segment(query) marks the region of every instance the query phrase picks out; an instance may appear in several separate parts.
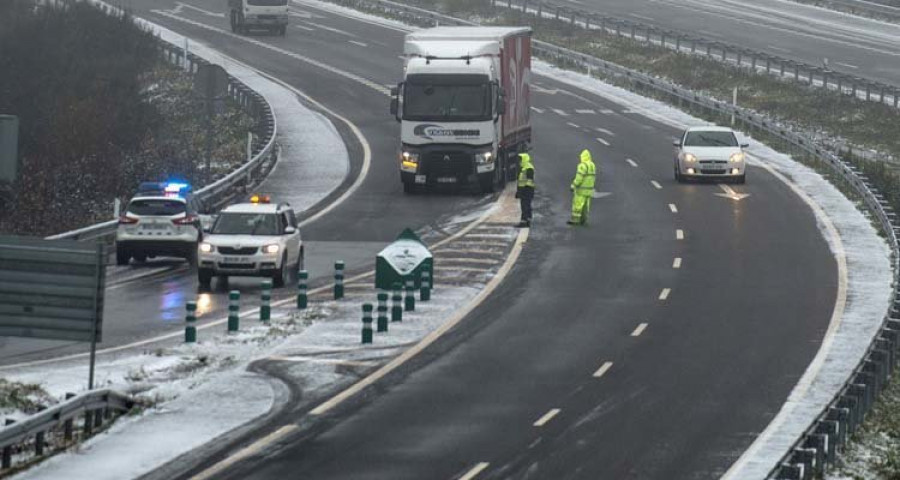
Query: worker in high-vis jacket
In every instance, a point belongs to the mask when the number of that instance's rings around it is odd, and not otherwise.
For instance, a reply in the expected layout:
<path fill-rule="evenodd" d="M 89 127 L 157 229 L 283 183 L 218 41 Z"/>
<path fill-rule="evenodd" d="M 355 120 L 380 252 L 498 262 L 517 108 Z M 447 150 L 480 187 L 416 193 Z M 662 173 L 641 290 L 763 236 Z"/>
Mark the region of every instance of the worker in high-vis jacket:
<path fill-rule="evenodd" d="M 517 183 L 516 197 L 520 200 L 521 214 L 521 220 L 518 226 L 522 228 L 531 226 L 532 216 L 532 202 L 534 197 L 535 187 L 535 178 L 534 180 L 535 171 L 531 156 L 527 153 L 519 153 L 520 165 Z"/>
<path fill-rule="evenodd" d="M 573 194 L 571 218 L 567 223 L 571 225 L 586 225 L 588 216 L 590 211 L 590 205 L 594 190 L 596 175 L 596 168 L 589 151 L 586 149 L 581 152 L 578 167 L 570 188 Z"/>

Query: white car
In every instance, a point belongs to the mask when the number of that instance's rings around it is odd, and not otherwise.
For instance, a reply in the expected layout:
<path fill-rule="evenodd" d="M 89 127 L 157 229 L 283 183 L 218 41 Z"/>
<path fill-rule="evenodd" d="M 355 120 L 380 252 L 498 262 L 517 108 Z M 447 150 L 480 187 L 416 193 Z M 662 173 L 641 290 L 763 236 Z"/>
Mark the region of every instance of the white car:
<path fill-rule="evenodd" d="M 304 249 L 294 212 L 288 203 L 274 204 L 268 203 L 268 197 L 254 195 L 249 203 L 234 204 L 221 211 L 202 242 L 198 245 L 198 277 L 201 287 L 209 287 L 213 276 L 225 277 L 232 276 L 253 276 L 272 277 L 274 286 L 280 287 L 287 283 L 291 274 L 303 267 Z"/>
<path fill-rule="evenodd" d="M 143 182 L 135 197 L 131 199 L 120 218 L 116 233 L 116 259 L 118 265 L 127 265 L 133 257 L 138 263 L 157 256 L 173 256 L 185 258 L 193 265 L 196 261 L 197 244 L 202 238 L 201 223 L 188 185 L 181 183 L 167 183 Z"/>
<path fill-rule="evenodd" d="M 727 127 L 707 126 L 688 128 L 681 137 L 672 143 L 677 149 L 674 164 L 674 175 L 676 180 L 681 182 L 694 178 L 717 178 L 733 180 L 737 183 L 745 183 L 746 177 L 746 165 L 744 149 L 749 145 L 739 143 L 737 136 L 733 130 Z"/>

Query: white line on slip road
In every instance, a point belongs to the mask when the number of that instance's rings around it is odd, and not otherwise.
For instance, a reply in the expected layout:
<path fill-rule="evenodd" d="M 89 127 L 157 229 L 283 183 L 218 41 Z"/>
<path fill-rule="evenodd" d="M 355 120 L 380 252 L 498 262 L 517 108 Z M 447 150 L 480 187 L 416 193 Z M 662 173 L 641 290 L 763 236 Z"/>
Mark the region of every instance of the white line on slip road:
<path fill-rule="evenodd" d="M 308 31 L 315 31 L 316 29 L 314 28 L 296 24 L 294 24 L 294 28 L 295 26 L 296 28 Z"/>
<path fill-rule="evenodd" d="M 221 18 L 225 17 L 225 13 L 220 13 L 214 12 L 190 5 L 179 2 L 176 3 L 183 8 L 187 8 L 204 14 L 209 16 Z"/>
<path fill-rule="evenodd" d="M 611 115 L 615 113 L 613 110 L 609 109 L 603 109 L 599 111 L 601 112 L 600 113 L 607 115 Z"/>
<path fill-rule="evenodd" d="M 661 292 L 658 299 L 662 301 L 667 300 L 671 292 L 671 289 L 669 288 L 664 288 Z"/>
<path fill-rule="evenodd" d="M 554 112 L 561 116 L 567 117 L 569 114 L 559 109 L 552 109 Z"/>
<path fill-rule="evenodd" d="M 599 137 L 595 139 L 600 143 L 608 147 L 612 145 L 607 141 L 604 139 Z"/>
<path fill-rule="evenodd" d="M 349 40 L 349 44 L 350 43 L 363 47 L 368 47 L 368 43 L 367 45 L 366 43 L 353 40 Z"/>
<path fill-rule="evenodd" d="M 655 19 L 654 18 L 638 14 L 632 13 L 628 14 L 633 17 L 645 20 L 651 21 L 655 21 Z"/>
<path fill-rule="evenodd" d="M 671 203 L 667 206 L 669 206 L 669 208 L 672 213 L 678 213 L 678 210 L 676 205 Z"/>
<path fill-rule="evenodd" d="M 650 182 L 657 190 L 662 189 L 662 187 L 660 183 L 654 180 Z"/>
<path fill-rule="evenodd" d="M 678 257 L 676 257 L 673 261 L 672 269 L 680 269 L 682 265 L 682 258 Z"/>
<path fill-rule="evenodd" d="M 638 164 L 633 160 L 629 158 L 625 160 L 633 167 L 637 168 L 638 166 Z"/>
<path fill-rule="evenodd" d="M 567 122 L 567 126 L 568 125 L 579 130 L 580 126 L 576 124 L 571 122 Z"/>
<path fill-rule="evenodd" d="M 552 419 L 562 411 L 558 408 L 554 408 L 549 411 L 539 419 L 532 424 L 536 427 L 541 427 L 548 423 Z"/>
<path fill-rule="evenodd" d="M 613 362 L 607 361 L 595 372 L 594 371 L 593 377 L 598 378 L 602 377 L 602 376 L 608 372 L 613 365 Z"/>
<path fill-rule="evenodd" d="M 834 62 L 835 66 L 836 65 L 847 67 L 853 69 L 859 69 L 859 67 L 851 64 L 844 63 L 838 62 Z"/>
<path fill-rule="evenodd" d="M 596 111 L 592 109 L 576 109 L 575 112 L 579 114 L 596 114 Z"/>
<path fill-rule="evenodd" d="M 641 335 L 647 327 L 649 323 L 641 323 L 631 334 L 632 337 L 637 337 Z"/>
<path fill-rule="evenodd" d="M 533 107 L 531 107 L 531 110 L 539 114 L 545 113 L 544 112 L 544 110 L 539 108 Z"/>
<path fill-rule="evenodd" d="M 785 53 L 790 53 L 792 52 L 788 49 L 783 48 L 772 45 L 767 45 L 767 48 L 772 50 L 779 51 Z"/>
<path fill-rule="evenodd" d="M 471 480 L 475 478 L 479 474 L 489 466 L 489 463 L 485 462 L 481 462 L 474 467 L 461 477 L 459 480 Z"/>
<path fill-rule="evenodd" d="M 213 477 L 242 460 L 255 455 L 261 451 L 267 446 L 299 428 L 295 424 L 290 424 L 284 426 L 240 450 L 235 454 L 192 477 L 191 480 L 204 480 Z"/>
<path fill-rule="evenodd" d="M 684 238 L 684 231 L 681 229 L 677 229 L 676 232 L 676 239 L 679 240 L 683 240 Z"/>
<path fill-rule="evenodd" d="M 595 130 L 601 133 L 603 133 L 609 136 L 615 136 L 615 133 L 607 129 L 598 127 Z"/>

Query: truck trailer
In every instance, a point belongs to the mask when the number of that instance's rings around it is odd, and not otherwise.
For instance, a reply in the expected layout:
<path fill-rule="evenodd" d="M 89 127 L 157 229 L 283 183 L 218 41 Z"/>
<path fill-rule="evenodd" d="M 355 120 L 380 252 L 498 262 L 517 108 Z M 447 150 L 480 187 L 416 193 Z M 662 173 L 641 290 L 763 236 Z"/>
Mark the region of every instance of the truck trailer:
<path fill-rule="evenodd" d="M 484 192 L 493 192 L 516 175 L 518 156 L 531 142 L 530 107 L 531 29 L 527 27 L 437 27 L 407 34 L 404 43 L 405 66 L 402 80 L 392 91 L 391 112 L 401 124 L 401 142 L 398 162 L 404 193 L 444 184 L 476 184 Z"/>

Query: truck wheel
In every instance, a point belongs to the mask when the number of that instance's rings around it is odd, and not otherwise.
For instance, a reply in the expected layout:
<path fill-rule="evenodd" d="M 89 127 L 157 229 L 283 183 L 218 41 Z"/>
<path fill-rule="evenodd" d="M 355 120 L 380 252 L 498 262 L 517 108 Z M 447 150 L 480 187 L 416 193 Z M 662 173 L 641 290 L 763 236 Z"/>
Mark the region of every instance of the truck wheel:
<path fill-rule="evenodd" d="M 145 263 L 147 259 L 147 255 L 144 253 L 137 253 L 139 254 L 134 254 L 133 257 L 137 263 Z"/>
<path fill-rule="evenodd" d="M 122 247 L 117 247 L 116 252 L 116 261 L 117 265 L 122 266 L 128 265 L 130 260 L 131 254 L 126 248 Z"/>
<path fill-rule="evenodd" d="M 211 282 L 213 275 L 212 271 L 208 269 L 198 269 L 198 280 L 199 284 L 202 288 L 209 289 L 211 285 Z"/>
<path fill-rule="evenodd" d="M 482 193 L 487 194 L 494 193 L 496 189 L 495 175 L 489 176 L 480 176 L 479 181 L 480 189 Z"/>
<path fill-rule="evenodd" d="M 404 194 L 411 194 L 409 195 L 416 193 L 416 188 L 415 184 L 411 183 L 404 182 L 403 185 L 403 190 Z"/>

